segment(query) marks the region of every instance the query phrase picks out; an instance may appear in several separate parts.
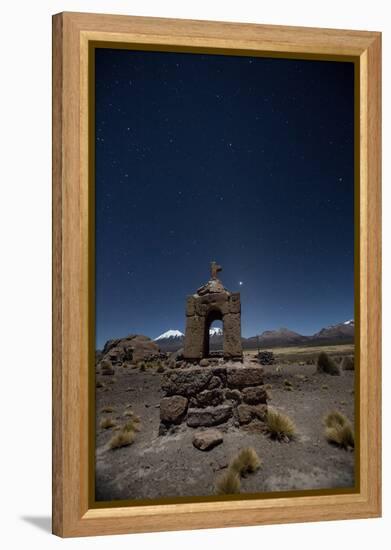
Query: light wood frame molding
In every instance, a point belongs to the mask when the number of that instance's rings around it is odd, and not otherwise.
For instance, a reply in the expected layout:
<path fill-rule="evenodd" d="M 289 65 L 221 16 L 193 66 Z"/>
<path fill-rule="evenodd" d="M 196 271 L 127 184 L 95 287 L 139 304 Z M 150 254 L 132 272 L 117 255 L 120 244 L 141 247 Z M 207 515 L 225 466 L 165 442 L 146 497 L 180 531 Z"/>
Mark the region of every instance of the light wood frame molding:
<path fill-rule="evenodd" d="M 63 13 L 53 16 L 53 533 L 63 537 L 91 535 L 268 524 L 289 522 L 378 517 L 381 513 L 381 33 L 375 32 L 289 27 L 75 13 Z M 242 50 L 255 55 L 272 53 L 278 55 L 351 57 L 357 62 L 359 85 L 359 146 L 355 149 L 359 159 L 359 277 L 355 279 L 358 285 L 360 357 L 358 405 L 360 485 L 356 493 L 266 498 L 224 501 L 95 508 L 89 506 L 88 415 L 89 392 L 88 373 L 89 294 L 93 291 L 89 282 L 89 230 L 88 55 L 89 41 L 128 43 L 153 47 L 204 48 L 227 50 Z"/>

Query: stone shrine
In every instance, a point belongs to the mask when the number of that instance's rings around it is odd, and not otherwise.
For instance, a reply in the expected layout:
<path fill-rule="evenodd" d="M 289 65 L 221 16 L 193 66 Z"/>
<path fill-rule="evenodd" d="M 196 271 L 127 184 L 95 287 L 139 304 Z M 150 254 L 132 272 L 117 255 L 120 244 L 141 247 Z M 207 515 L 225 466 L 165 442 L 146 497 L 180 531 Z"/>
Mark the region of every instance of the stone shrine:
<path fill-rule="evenodd" d="M 243 356 L 241 338 L 241 305 L 239 292 L 231 293 L 226 289 L 216 275 L 223 269 L 215 262 L 211 262 L 211 279 L 194 294 L 189 296 L 186 303 L 186 325 L 183 357 L 186 361 L 196 362 L 209 357 L 209 330 L 212 323 L 217 320 L 221 320 L 223 324 L 223 355 L 225 360 L 242 360 Z"/>

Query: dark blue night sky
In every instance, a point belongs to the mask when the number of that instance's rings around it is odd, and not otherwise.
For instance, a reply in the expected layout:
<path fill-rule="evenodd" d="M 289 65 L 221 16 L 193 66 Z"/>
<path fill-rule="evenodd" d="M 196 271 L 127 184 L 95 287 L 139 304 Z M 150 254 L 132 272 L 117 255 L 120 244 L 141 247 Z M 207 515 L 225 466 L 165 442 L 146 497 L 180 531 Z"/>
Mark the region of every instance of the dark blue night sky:
<path fill-rule="evenodd" d="M 308 335 L 325 326 L 354 317 L 354 68 L 353 63 L 117 50 L 97 49 L 96 54 L 96 335 L 98 348 L 108 339 L 138 332 L 154 338 L 169 329 L 185 329 L 185 298 L 209 279 L 209 262 L 214 259 L 224 267 L 220 278 L 229 290 L 242 292 L 242 335 L 248 337 L 265 330 L 286 327 Z"/>

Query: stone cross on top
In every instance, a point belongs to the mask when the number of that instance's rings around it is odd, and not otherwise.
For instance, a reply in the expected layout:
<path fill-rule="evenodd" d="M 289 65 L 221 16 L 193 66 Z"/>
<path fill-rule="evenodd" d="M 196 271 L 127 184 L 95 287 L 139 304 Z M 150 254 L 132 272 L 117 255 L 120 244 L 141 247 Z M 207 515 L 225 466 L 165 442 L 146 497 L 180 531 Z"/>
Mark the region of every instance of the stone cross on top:
<path fill-rule="evenodd" d="M 217 279 L 217 276 L 218 272 L 222 271 L 222 267 L 219 265 L 214 261 L 212 261 L 210 265 L 211 265 L 211 277 L 213 280 Z"/>

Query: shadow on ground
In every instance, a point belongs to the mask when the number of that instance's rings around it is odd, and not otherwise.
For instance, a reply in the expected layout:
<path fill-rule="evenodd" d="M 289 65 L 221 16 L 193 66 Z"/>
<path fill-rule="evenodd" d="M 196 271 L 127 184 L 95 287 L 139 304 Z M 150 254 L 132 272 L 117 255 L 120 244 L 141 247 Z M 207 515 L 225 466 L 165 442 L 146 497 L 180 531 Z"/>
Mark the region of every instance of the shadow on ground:
<path fill-rule="evenodd" d="M 47 533 L 51 534 L 52 530 L 52 524 L 51 517 L 47 516 L 22 516 L 21 519 L 39 529 Z"/>

